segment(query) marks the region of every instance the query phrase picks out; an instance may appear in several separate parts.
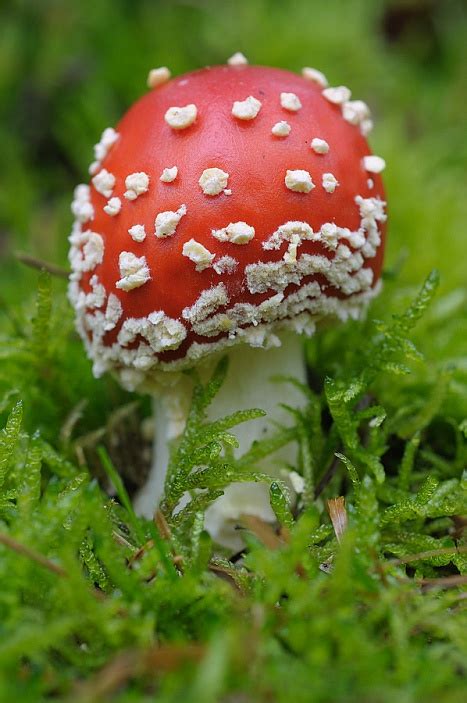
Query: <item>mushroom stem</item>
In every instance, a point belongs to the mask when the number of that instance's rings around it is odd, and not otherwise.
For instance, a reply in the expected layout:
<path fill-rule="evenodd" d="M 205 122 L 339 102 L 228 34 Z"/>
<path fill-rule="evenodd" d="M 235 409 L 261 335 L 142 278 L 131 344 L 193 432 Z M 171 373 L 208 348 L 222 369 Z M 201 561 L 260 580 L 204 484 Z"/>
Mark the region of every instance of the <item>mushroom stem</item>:
<path fill-rule="evenodd" d="M 189 378 L 182 376 L 174 385 L 166 388 L 157 395 L 153 396 L 153 408 L 154 432 L 152 464 L 147 481 L 139 491 L 134 500 L 134 506 L 137 513 L 149 519 L 152 518 L 163 497 L 165 482 L 170 456 L 170 444 L 183 433 L 191 401 L 192 384 Z"/>
<path fill-rule="evenodd" d="M 208 419 L 215 419 L 231 413 L 237 410 L 258 407 L 266 411 L 267 416 L 239 425 L 233 430 L 239 442 L 238 454 L 248 450 L 253 441 L 268 437 L 275 431 L 274 422 L 286 425 L 290 422 L 290 416 L 280 405 L 281 401 L 298 408 L 305 403 L 304 397 L 296 387 L 271 382 L 271 377 L 276 375 L 289 376 L 306 383 L 306 369 L 301 338 L 295 334 L 283 334 L 281 346 L 265 350 L 242 345 L 229 351 L 229 369 L 224 383 L 208 410 Z M 169 456 L 169 443 L 183 432 L 190 400 L 191 389 L 186 380 L 154 399 L 155 428 L 154 457 L 148 481 L 136 497 L 135 508 L 138 513 L 151 518 L 162 497 Z M 275 519 L 270 507 L 268 488 L 262 484 L 232 484 L 225 492 L 208 510 L 206 516 L 206 527 L 214 539 L 228 546 L 237 546 L 239 539 L 233 531 L 235 520 L 243 513 L 254 514 L 270 522 Z M 284 465 L 295 461 L 296 448 L 289 443 L 263 462 L 261 470 L 276 476 Z"/>

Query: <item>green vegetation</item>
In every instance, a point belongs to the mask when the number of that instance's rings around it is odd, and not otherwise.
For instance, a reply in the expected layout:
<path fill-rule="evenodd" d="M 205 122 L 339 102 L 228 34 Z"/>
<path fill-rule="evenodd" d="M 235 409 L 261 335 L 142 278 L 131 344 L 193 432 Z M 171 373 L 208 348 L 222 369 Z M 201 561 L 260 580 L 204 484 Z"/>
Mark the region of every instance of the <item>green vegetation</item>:
<path fill-rule="evenodd" d="M 466 696 L 467 476 L 467 294 L 465 289 L 466 151 L 464 124 L 467 59 L 467 20 L 462 2 L 327 1 L 163 2 L 8 0 L 2 6 L 0 49 L 1 249 L 0 396 L 0 701 L 23 703 L 46 701 L 146 701 L 374 703 L 460 703 Z M 386 159 L 390 226 L 384 290 L 365 321 L 325 329 L 306 344 L 311 380 L 305 410 L 290 409 L 290 426 L 278 429 L 274 443 L 259 443 L 240 459 L 231 456 L 236 422 L 255 422 L 257 409 L 208 423 L 204 411 L 222 383 L 226 362 L 221 362 L 210 382 L 196 387 L 188 429 L 172 457 L 163 511 L 154 524 L 134 516 L 129 498 L 148 464 L 149 399 L 124 393 L 111 378 L 93 379 L 66 302 L 64 280 L 28 269 L 12 256 L 16 249 L 65 267 L 70 195 L 75 183 L 85 178 L 93 142 L 143 90 L 147 68 L 168 63 L 175 73 L 222 60 L 239 48 L 253 61 L 298 69 L 304 64 L 323 68 L 333 82 L 348 84 L 375 108 L 377 123 L 372 145 Z M 281 528 L 277 533 L 258 521 L 244 519 L 246 554 L 234 563 L 213 549 L 202 523 L 203 508 L 233 479 L 263 479 L 254 461 L 286 441 L 296 442 L 305 488 L 298 510 L 290 514 L 283 485 L 273 481 L 270 498 Z M 349 526 L 338 541 L 327 508 L 327 501 L 344 495 Z M 192 505 L 174 517 L 172 508 L 185 489 L 202 488 Z"/>

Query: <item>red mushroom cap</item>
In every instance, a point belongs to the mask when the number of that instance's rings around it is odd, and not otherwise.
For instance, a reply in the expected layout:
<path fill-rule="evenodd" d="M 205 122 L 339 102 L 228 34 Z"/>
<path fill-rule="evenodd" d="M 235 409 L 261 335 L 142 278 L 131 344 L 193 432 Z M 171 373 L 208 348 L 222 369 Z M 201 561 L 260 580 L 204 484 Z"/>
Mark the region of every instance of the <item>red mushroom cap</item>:
<path fill-rule="evenodd" d="M 350 91 L 344 87 L 328 88 L 287 71 L 241 64 L 203 69 L 162 83 L 134 104 L 115 129 L 107 129 L 96 148 L 91 186 L 78 186 L 72 208 L 77 218 L 72 235 L 70 297 L 77 311 L 78 328 L 99 373 L 109 369 L 117 370 L 127 385 L 137 386 L 160 370 L 180 369 L 213 352 L 241 341 L 260 346 L 277 343 L 276 331 L 285 328 L 312 333 L 315 321 L 330 315 L 342 319 L 358 315 L 376 291 L 382 268 L 385 225 L 382 159 L 371 155 L 365 135 L 371 123 L 365 103 L 350 100 Z"/>

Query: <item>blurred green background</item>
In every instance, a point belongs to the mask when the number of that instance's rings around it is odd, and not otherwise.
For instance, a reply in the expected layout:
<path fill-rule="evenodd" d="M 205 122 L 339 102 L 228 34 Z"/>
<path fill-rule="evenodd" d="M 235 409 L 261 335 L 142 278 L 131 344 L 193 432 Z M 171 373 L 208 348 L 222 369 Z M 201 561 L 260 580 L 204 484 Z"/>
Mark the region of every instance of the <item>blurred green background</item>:
<path fill-rule="evenodd" d="M 69 205 L 74 184 L 86 179 L 93 146 L 105 126 L 114 124 L 133 101 L 145 92 L 148 68 L 167 64 L 175 74 L 223 61 L 239 49 L 254 63 L 274 65 L 297 71 L 307 64 L 325 71 L 331 84 L 349 84 L 355 96 L 366 100 L 374 110 L 377 125 L 371 137 L 372 148 L 387 160 L 386 182 L 390 216 L 388 268 L 398 266 L 403 284 L 418 284 L 433 265 L 440 268 L 445 292 L 465 281 L 467 202 L 465 111 L 467 91 L 467 6 L 463 0 L 281 0 L 29 0 L 2 0 L 0 31 L 0 254 L 3 261 L 1 291 L 3 301 L 12 302 L 35 286 L 35 276 L 13 260 L 13 252 L 19 249 L 58 264 L 66 265 L 67 237 L 71 224 Z"/>

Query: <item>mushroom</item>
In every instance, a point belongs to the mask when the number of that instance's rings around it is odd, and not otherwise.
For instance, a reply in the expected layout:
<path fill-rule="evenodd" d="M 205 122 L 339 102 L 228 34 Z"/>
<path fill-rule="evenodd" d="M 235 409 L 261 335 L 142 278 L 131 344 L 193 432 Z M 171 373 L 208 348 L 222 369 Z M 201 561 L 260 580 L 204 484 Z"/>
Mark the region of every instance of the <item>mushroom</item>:
<path fill-rule="evenodd" d="M 156 420 L 155 461 L 147 484 L 135 500 L 138 511 L 151 517 L 162 495 L 170 441 L 182 433 L 190 395 L 185 369 L 195 366 L 208 370 L 219 355 L 228 353 L 231 362 L 228 377 L 211 411 L 216 416 L 244 407 L 261 406 L 269 415 L 236 430 L 242 452 L 252 441 L 270 431 L 271 420 L 284 421 L 283 411 L 277 406 L 284 392 L 268 380 L 277 372 L 305 380 L 305 366 L 300 335 L 311 335 L 321 320 L 359 318 L 379 289 L 383 256 L 386 214 L 381 173 L 384 161 L 371 155 L 365 135 L 369 128 L 369 110 L 352 111 L 352 121 L 346 118 L 350 91 L 345 87 L 328 88 L 325 80 L 315 80 L 286 71 L 234 62 L 173 78 L 149 81 L 155 87 L 132 106 L 115 129 L 107 129 L 95 150 L 91 185 L 77 187 L 72 208 L 76 218 L 71 237 L 69 297 L 76 310 L 77 328 L 85 344 L 96 377 L 110 370 L 125 387 L 153 394 Z M 234 549 L 240 541 L 231 528 L 242 511 L 274 521 L 264 485 L 237 484 L 230 487 L 206 513 L 206 526 L 216 540 Z M 283 450 L 281 461 L 293 461 L 290 447 Z M 288 403 L 300 404 L 299 394 L 288 398 Z"/>

